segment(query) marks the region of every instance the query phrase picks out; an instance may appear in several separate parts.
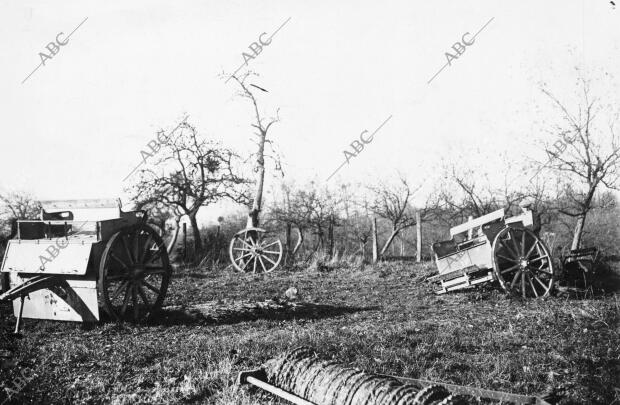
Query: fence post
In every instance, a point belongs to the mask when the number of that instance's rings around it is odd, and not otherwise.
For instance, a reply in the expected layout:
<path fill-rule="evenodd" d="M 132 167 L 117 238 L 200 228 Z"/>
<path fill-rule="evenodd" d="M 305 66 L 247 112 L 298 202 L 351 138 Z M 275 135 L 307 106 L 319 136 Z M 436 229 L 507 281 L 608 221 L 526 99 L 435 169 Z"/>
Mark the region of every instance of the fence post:
<path fill-rule="evenodd" d="M 376 263 L 378 259 L 378 247 L 377 228 L 376 217 L 373 217 L 372 226 L 372 263 Z"/>
<path fill-rule="evenodd" d="M 185 221 L 183 224 L 183 250 L 183 256 L 184 262 L 187 258 L 187 229 Z"/>
<path fill-rule="evenodd" d="M 422 246 L 421 229 L 421 217 L 419 211 L 416 211 L 415 218 L 416 216 L 416 262 L 421 262 L 421 250 Z"/>

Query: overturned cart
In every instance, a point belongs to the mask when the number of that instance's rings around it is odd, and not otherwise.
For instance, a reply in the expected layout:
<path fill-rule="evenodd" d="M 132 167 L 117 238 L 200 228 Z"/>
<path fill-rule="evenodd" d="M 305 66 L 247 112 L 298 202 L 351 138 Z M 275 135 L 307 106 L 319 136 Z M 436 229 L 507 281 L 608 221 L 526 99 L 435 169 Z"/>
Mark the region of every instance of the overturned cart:
<path fill-rule="evenodd" d="M 440 288 L 437 292 L 439 294 L 497 280 L 504 290 L 526 297 L 539 297 L 549 295 L 554 281 L 554 268 L 552 258 L 546 245 L 531 229 L 533 222 L 533 211 L 526 210 L 522 215 L 505 218 L 505 210 L 501 209 L 450 229 L 451 240 L 434 243 L 433 249 L 439 274 L 428 279 L 438 284 Z"/>
<path fill-rule="evenodd" d="M 0 295 L 0 300 L 13 300 L 14 313 L 17 318 L 17 332 L 22 317 L 28 318 L 90 322 L 100 320 L 100 308 L 113 320 L 143 320 L 160 307 L 166 294 L 171 274 L 167 251 L 159 235 L 146 223 L 147 216 L 145 211 L 123 212 L 115 200 L 72 200 L 43 202 L 39 219 L 18 221 L 16 238 L 9 241 L 2 264 L 0 276 L 9 275 L 9 290 Z"/>

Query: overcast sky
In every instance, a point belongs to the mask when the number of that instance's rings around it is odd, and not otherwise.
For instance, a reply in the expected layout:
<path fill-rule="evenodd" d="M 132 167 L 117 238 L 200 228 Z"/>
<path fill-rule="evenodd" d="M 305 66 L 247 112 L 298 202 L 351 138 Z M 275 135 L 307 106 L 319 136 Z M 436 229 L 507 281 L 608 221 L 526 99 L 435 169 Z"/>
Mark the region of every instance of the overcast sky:
<path fill-rule="evenodd" d="M 266 113 L 280 107 L 281 122 L 273 126 L 271 135 L 283 156 L 287 178 L 302 182 L 314 178 L 324 181 L 344 161 L 344 150 L 365 130 L 372 132 L 391 116 L 363 151 L 340 170 L 329 182 L 356 181 L 394 176 L 398 169 L 410 178 L 425 179 L 432 184 L 439 162 L 462 159 L 496 173 L 506 155 L 513 159 L 540 156 L 539 140 L 546 136 L 544 118 L 559 117 L 539 90 L 542 82 L 560 98 L 568 101 L 576 89 L 577 69 L 609 80 L 605 85 L 618 103 L 617 80 L 603 75 L 620 69 L 620 11 L 608 1 L 386 1 L 146 1 L 66 2 L 1 1 L 0 24 L 1 37 L 0 96 L 2 124 L 0 170 L 0 190 L 26 190 L 43 199 L 118 197 L 131 181 L 122 179 L 142 160 L 140 152 L 160 128 L 171 130 L 185 115 L 204 134 L 246 154 L 251 148 L 251 111 L 245 99 L 238 98 L 234 81 L 225 82 L 221 74 L 234 72 L 244 61 L 242 54 L 264 31 L 269 36 L 288 20 L 259 55 L 239 71 L 250 69 L 261 75 L 251 81 L 269 92 L 256 92 Z M 468 32 L 467 40 L 484 27 L 470 47 L 428 83 L 446 61 L 445 53 Z M 58 37 L 62 42 L 81 23 L 62 48 L 22 82 L 41 62 L 40 52 Z"/>

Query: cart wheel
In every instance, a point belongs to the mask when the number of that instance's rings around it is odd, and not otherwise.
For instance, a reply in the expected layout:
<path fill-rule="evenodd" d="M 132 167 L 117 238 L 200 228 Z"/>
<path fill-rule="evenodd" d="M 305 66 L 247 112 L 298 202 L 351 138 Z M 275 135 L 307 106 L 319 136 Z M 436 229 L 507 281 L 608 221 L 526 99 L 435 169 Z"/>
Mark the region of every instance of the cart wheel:
<path fill-rule="evenodd" d="M 166 248 L 160 236 L 150 226 L 139 224 L 121 230 L 113 235 L 107 243 L 100 262 L 98 288 L 103 308 L 114 320 L 128 320 L 139 321 L 145 319 L 160 308 L 165 297 L 172 272 Z"/>
<path fill-rule="evenodd" d="M 549 295 L 554 281 L 554 272 L 553 261 L 548 249 L 544 244 L 533 232 L 525 228 L 505 227 L 496 237 L 493 244 L 493 262 L 495 275 L 504 290 L 526 297 L 543 297 Z"/>
<path fill-rule="evenodd" d="M 230 243 L 229 254 L 232 263 L 236 270 L 243 272 L 254 272 L 252 273 L 270 272 L 277 268 L 282 258 L 283 250 L 281 242 L 278 238 L 271 236 L 264 230 L 256 228 L 250 228 L 236 233 Z"/>

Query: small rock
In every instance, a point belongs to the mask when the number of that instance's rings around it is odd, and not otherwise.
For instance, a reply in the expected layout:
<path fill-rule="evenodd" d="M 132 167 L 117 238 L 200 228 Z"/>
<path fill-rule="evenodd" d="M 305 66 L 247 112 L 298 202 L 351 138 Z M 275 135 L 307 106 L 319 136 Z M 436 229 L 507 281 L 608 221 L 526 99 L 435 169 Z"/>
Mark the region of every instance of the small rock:
<path fill-rule="evenodd" d="M 296 287 L 291 287 L 285 291 L 285 297 L 289 300 L 296 300 L 298 297 L 298 291 Z"/>

